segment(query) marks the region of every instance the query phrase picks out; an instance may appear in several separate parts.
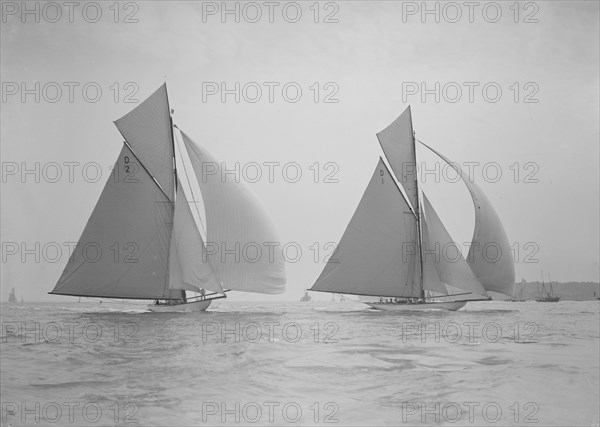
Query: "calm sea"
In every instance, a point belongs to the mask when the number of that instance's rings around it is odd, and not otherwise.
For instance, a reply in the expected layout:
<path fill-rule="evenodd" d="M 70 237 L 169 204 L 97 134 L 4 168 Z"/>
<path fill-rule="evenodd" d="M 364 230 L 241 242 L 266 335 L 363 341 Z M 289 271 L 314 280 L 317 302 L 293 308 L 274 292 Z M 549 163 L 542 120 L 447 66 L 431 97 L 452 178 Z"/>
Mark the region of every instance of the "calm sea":
<path fill-rule="evenodd" d="M 425 312 L 408 315 L 373 311 L 358 302 L 254 303 L 219 301 L 208 312 L 193 314 L 157 314 L 146 312 L 145 305 L 125 302 L 84 300 L 80 303 L 27 303 L 23 305 L 2 305 L 1 381 L 2 425 L 65 425 L 88 426 L 111 425 L 437 425 L 599 425 L 599 302 L 520 303 L 498 302 L 470 303 L 459 312 Z"/>

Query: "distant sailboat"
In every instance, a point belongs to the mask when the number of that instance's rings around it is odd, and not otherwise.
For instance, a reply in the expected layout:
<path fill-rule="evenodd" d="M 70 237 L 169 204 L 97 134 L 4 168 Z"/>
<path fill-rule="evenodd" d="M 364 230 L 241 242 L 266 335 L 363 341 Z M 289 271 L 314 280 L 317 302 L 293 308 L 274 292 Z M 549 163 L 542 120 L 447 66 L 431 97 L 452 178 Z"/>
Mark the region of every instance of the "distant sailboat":
<path fill-rule="evenodd" d="M 15 292 L 15 288 L 13 287 L 10 292 L 8 302 L 11 303 L 17 303 L 16 293 Z"/>
<path fill-rule="evenodd" d="M 312 298 L 311 297 L 308 293 L 306 290 L 304 296 L 299 300 L 302 302 L 307 302 L 311 301 Z"/>
<path fill-rule="evenodd" d="M 549 282 L 549 289 L 546 288 L 544 281 L 543 274 L 543 270 L 542 273 L 542 283 L 541 292 L 538 288 L 539 293 L 539 297 L 535 299 L 538 302 L 558 302 L 561 298 L 553 295 L 553 289 L 551 280 L 549 275 L 550 284 Z"/>
<path fill-rule="evenodd" d="M 523 298 L 523 292 L 527 282 L 525 279 L 522 279 L 520 286 L 520 291 L 521 292 L 517 293 L 517 287 L 515 283 L 515 289 L 512 300 L 514 302 L 522 302 L 526 301 Z"/>
<path fill-rule="evenodd" d="M 365 302 L 372 307 L 383 310 L 411 310 L 434 309 L 457 310 L 469 301 L 490 299 L 488 290 L 512 296 L 515 282 L 514 264 L 507 236 L 497 214 L 481 189 L 463 172 L 459 172 L 471 195 L 475 208 L 475 228 L 467 260 L 459 253 L 459 258 L 451 260 L 429 254 L 433 248 L 455 244 L 430 202 L 420 190 L 417 176 L 416 141 L 413 130 L 411 111 L 409 106 L 401 116 L 377 136 L 396 178 L 396 180 L 381 157 L 358 206 L 339 243 L 334 262 L 329 262 L 310 290 L 315 291 L 373 296 L 379 297 L 379 302 Z M 502 255 L 492 263 L 481 252 L 494 244 Z M 455 169 L 456 165 L 438 152 L 423 144 Z M 450 299 L 460 295 L 471 295 L 468 299 L 456 300 Z M 431 291 L 427 297 L 425 291 Z M 433 301 L 439 298 L 446 300 Z M 406 193 L 406 198 L 400 188 Z"/>
<path fill-rule="evenodd" d="M 70 259 L 51 294 L 106 298 L 156 300 L 148 307 L 153 311 L 205 311 L 214 299 L 225 298 L 228 290 L 277 294 L 285 291 L 285 267 L 282 254 L 275 250 L 267 256 L 242 256 L 230 253 L 250 246 L 265 249 L 264 244 L 276 244 L 279 240 L 268 216 L 262 206 L 246 188 L 233 180 L 221 179 L 221 174 L 207 174 L 204 166 L 221 164 L 173 124 L 166 87 L 164 83 L 160 88 L 133 110 L 115 122 L 125 141 L 114 168 Z M 91 261 L 80 254 L 87 247 L 98 247 L 103 255 Z M 193 185 L 200 188 L 202 200 L 200 208 L 193 193 Z M 196 221 L 203 221 L 199 210 L 205 211 L 205 222 L 200 229 Z M 217 254 L 207 250 L 207 242 L 219 249 Z M 183 176 L 187 180 L 189 195 L 182 187 Z M 115 246 L 125 252 L 116 260 Z M 184 154 L 191 165 L 191 175 L 187 172 Z M 198 215 L 198 220 L 194 219 L 191 204 Z M 189 299 L 185 291 L 197 293 Z M 181 159 L 175 159 L 178 151 Z"/>

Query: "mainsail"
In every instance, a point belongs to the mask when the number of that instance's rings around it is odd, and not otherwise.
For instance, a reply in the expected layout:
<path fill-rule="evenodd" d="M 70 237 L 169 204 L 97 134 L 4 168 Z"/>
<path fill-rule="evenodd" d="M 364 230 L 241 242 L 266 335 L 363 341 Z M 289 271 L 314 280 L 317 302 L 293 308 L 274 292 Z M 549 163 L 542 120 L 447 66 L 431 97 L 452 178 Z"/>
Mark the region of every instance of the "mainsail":
<path fill-rule="evenodd" d="M 247 188 L 233 179 L 229 179 L 220 173 L 221 163 L 216 161 L 205 149 L 196 144 L 182 131 L 181 135 L 195 173 L 202 195 L 206 216 L 207 235 L 206 239 L 207 253 L 215 272 L 225 287 L 232 290 L 276 294 L 284 292 L 286 283 L 285 268 L 280 241 L 265 210 L 260 203 Z"/>
<path fill-rule="evenodd" d="M 419 274 L 415 274 L 417 247 L 417 234 L 416 219 L 381 157 L 353 216 L 344 233 L 337 248 L 313 286 L 310 290 L 363 295 L 373 295 L 391 297 L 420 297 Z"/>
<path fill-rule="evenodd" d="M 148 173 L 139 163 L 128 146 L 124 145 L 112 172 L 72 254 L 52 293 L 93 297 L 136 298 L 166 298 L 170 294 L 167 288 L 169 244 L 173 219 L 173 206 Z"/>
<path fill-rule="evenodd" d="M 500 293 L 512 296 L 514 292 L 515 275 L 514 264 L 512 253 L 506 232 L 500 219 L 488 198 L 477 184 L 453 162 L 437 151 L 428 146 L 423 144 L 454 168 L 461 176 L 469 191 L 475 207 L 475 227 L 472 240 L 467 258 L 467 262 L 475 275 L 486 290 Z"/>

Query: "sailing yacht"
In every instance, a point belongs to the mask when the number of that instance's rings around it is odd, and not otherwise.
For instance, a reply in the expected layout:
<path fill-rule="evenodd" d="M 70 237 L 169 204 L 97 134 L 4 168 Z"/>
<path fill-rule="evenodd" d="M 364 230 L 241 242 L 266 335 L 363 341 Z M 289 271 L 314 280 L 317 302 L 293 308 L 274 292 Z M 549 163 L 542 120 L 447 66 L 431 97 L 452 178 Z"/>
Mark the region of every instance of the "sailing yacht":
<path fill-rule="evenodd" d="M 541 291 L 538 286 L 538 298 L 536 298 L 536 302 L 558 302 L 561 298 L 558 296 L 553 296 L 553 291 L 552 282 L 549 276 L 549 289 L 547 289 L 545 284 L 542 270 L 542 281 L 541 286 L 542 284 Z"/>
<path fill-rule="evenodd" d="M 418 141 L 458 171 L 468 189 L 475 207 L 475 228 L 468 256 L 464 258 L 458 249 L 458 259 L 447 259 L 443 256 L 435 256 L 436 249 L 456 245 L 426 195 L 421 191 L 417 176 L 416 138 L 413 129 L 411 111 L 409 106 L 398 118 L 377 136 L 391 170 L 381 156 L 369 183 L 339 243 L 334 262 L 328 262 L 310 290 L 315 291 L 379 297 L 379 301 L 365 302 L 372 308 L 389 311 L 407 311 L 429 309 L 456 310 L 462 307 L 469 301 L 491 299 L 488 292 L 496 292 L 512 296 L 515 282 L 514 264 L 507 236 L 498 215 L 481 189 L 451 161 L 435 150 Z M 484 252 L 492 244 L 501 255 L 491 262 Z"/>
<path fill-rule="evenodd" d="M 168 312 L 205 311 L 215 299 L 224 298 L 229 290 L 275 294 L 284 293 L 286 280 L 283 256 L 277 251 L 262 256 L 240 256 L 239 252 L 246 248 L 260 250 L 264 244 L 276 244 L 279 240 L 269 217 L 257 199 L 240 183 L 222 178 L 221 173 L 207 175 L 205 165 L 222 165 L 173 123 L 166 86 L 164 84 L 133 110 L 114 123 L 125 140 L 118 159 L 72 255 L 51 294 L 104 298 L 155 300 L 148 306 L 151 311 Z"/>
<path fill-rule="evenodd" d="M 17 303 L 16 293 L 15 292 L 15 288 L 13 287 L 10 292 L 8 302 L 11 303 Z"/>
<path fill-rule="evenodd" d="M 517 292 L 517 286 L 515 283 L 515 288 L 513 296 L 514 297 L 510 300 L 513 302 L 524 302 L 525 300 L 523 297 L 523 292 L 527 283 L 524 277 L 521 281 L 520 286 L 520 292 Z"/>

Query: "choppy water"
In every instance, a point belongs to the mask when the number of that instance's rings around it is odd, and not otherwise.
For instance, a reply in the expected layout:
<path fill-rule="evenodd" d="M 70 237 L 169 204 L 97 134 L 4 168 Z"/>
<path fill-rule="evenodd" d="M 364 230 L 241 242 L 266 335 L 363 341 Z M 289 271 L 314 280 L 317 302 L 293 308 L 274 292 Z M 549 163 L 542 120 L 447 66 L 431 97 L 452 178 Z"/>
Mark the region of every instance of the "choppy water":
<path fill-rule="evenodd" d="M 407 315 L 373 311 L 353 301 L 320 303 L 250 303 L 218 302 L 209 312 L 193 314 L 157 314 L 146 312 L 143 305 L 120 302 L 84 302 L 2 306 L 2 358 L 1 362 L 2 425 L 114 425 L 243 425 L 408 425 L 423 424 L 482 425 L 599 425 L 599 302 L 520 303 L 494 302 L 470 303 L 459 312 L 426 312 Z"/>

